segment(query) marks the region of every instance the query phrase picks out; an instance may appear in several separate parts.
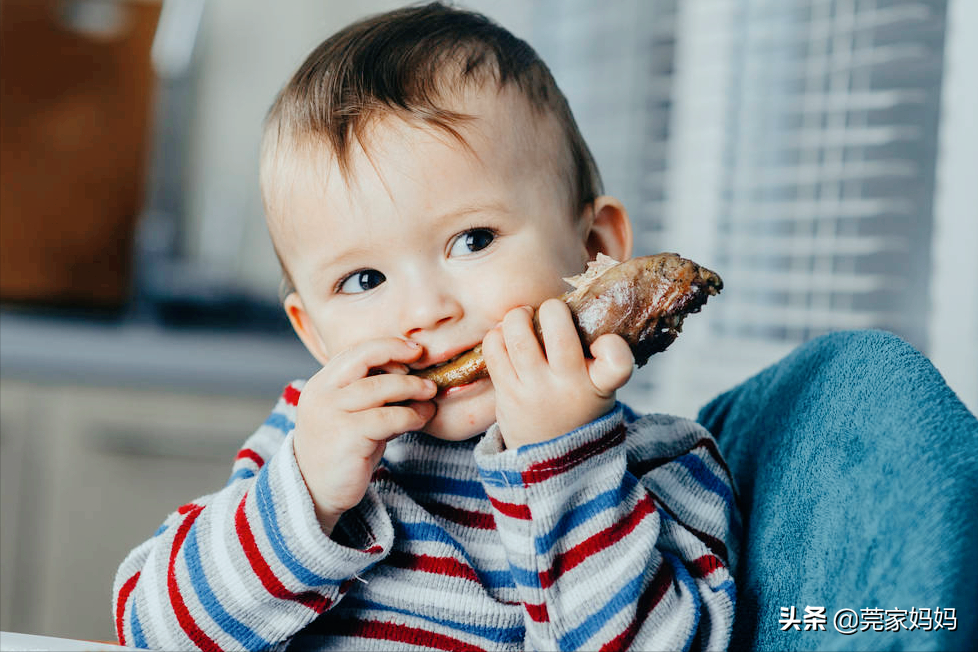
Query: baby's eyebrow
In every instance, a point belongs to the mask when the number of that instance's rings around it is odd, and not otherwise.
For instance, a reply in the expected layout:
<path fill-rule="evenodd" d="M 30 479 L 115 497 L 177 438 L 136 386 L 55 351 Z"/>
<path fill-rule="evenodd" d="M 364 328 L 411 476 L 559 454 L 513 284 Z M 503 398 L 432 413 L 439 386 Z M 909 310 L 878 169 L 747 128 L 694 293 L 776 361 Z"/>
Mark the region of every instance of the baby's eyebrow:
<path fill-rule="evenodd" d="M 474 213 L 509 213 L 511 212 L 507 204 L 501 201 L 495 201 L 467 203 L 443 213 L 433 220 L 436 224 L 440 225 L 458 220 L 459 218 L 466 217 Z"/>
<path fill-rule="evenodd" d="M 370 246 L 355 245 L 347 249 L 342 250 L 335 255 L 329 256 L 322 261 L 320 268 L 322 270 L 332 266 L 343 266 L 356 259 L 361 258 L 373 250 Z"/>
<path fill-rule="evenodd" d="M 341 269 L 344 274 L 347 270 L 346 267 L 352 267 L 356 261 L 361 260 L 372 251 L 370 247 L 359 245 L 355 245 L 342 251 L 335 255 L 330 255 L 319 262 L 311 272 L 312 279 L 316 284 L 328 280 Z"/>

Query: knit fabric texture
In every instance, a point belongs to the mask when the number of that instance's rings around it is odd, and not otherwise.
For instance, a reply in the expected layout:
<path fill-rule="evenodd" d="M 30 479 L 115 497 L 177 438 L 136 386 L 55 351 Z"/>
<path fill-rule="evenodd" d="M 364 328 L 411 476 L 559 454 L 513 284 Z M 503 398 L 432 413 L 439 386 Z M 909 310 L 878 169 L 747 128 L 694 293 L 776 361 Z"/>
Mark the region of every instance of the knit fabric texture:
<path fill-rule="evenodd" d="M 732 633 L 735 598 L 733 574 L 741 528 L 729 472 L 709 432 L 693 421 L 665 415 L 638 416 L 619 402 L 609 414 L 554 440 L 506 451 L 497 428 L 465 442 L 445 442 L 420 433 L 407 433 L 390 442 L 360 505 L 344 514 L 330 538 L 322 533 L 291 447 L 301 381 L 289 384 L 268 420 L 243 444 L 226 488 L 181 507 L 167 518 L 156 534 L 131 552 L 118 570 L 114 585 L 113 613 L 120 642 L 141 648 L 219 650 L 244 649 L 359 650 L 424 649 L 471 650 L 726 649 Z"/>

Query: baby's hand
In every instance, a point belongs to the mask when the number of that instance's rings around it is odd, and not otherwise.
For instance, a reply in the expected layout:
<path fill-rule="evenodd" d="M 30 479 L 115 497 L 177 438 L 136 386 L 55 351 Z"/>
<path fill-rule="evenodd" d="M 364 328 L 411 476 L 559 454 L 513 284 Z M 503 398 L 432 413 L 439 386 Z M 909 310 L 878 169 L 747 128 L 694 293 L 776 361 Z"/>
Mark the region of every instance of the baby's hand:
<path fill-rule="evenodd" d="M 483 340 L 483 355 L 495 389 L 497 422 L 506 446 L 512 448 L 551 439 L 586 424 L 608 412 L 615 403 L 615 391 L 627 382 L 632 372 L 633 356 L 625 340 L 618 335 L 608 334 L 599 337 L 591 346 L 592 360 L 585 357 L 569 308 L 561 300 L 553 299 L 545 302 L 539 309 L 539 317 L 544 343 L 542 348 L 533 328 L 532 309 L 525 307 L 508 311 L 501 324 L 489 332 Z"/>
<path fill-rule="evenodd" d="M 438 390 L 433 382 L 407 373 L 406 363 L 416 361 L 424 351 L 420 345 L 396 338 L 385 338 L 364 342 L 338 354 L 307 382 L 299 398 L 294 439 L 295 457 L 316 508 L 316 513 L 325 533 L 329 535 L 342 513 L 357 505 L 364 496 L 372 474 L 386 447 L 386 442 L 404 432 L 419 429 L 433 417 L 436 408 L 432 400 Z M 388 372 L 371 376 L 372 370 L 380 370 Z"/>

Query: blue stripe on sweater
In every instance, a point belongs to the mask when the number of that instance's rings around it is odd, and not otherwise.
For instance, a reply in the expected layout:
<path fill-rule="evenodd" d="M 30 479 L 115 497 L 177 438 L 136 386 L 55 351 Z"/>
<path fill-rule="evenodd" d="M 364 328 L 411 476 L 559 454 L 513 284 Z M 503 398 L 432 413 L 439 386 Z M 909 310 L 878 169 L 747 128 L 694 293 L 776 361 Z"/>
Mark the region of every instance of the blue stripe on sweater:
<path fill-rule="evenodd" d="M 411 493 L 438 493 L 485 500 L 487 496 L 481 483 L 474 480 L 463 480 L 444 476 L 398 472 L 395 477 L 397 484 Z"/>
<path fill-rule="evenodd" d="M 521 626 L 508 628 L 492 627 L 462 622 L 429 616 L 410 610 L 387 605 L 353 596 L 349 596 L 343 600 L 343 605 L 359 609 L 371 609 L 396 613 L 418 618 L 496 642 L 505 643 L 522 642 L 525 637 L 525 628 Z"/>
<path fill-rule="evenodd" d="M 711 590 L 715 592 L 722 592 L 726 593 L 732 604 L 736 604 L 736 587 L 733 580 L 727 580 Z"/>
<path fill-rule="evenodd" d="M 599 494 L 590 500 L 564 512 L 556 524 L 550 531 L 536 537 L 535 541 L 536 553 L 541 554 L 547 553 L 556 542 L 567 535 L 570 531 L 604 511 L 615 507 L 625 502 L 629 494 L 639 481 L 630 472 L 623 476 L 622 482 L 618 487 Z"/>
<path fill-rule="evenodd" d="M 272 644 L 261 637 L 226 611 L 213 591 L 207 580 L 200 558 L 200 552 L 197 540 L 197 523 L 193 522 L 187 536 L 184 551 L 190 577 L 194 590 L 207 613 L 222 630 L 231 636 L 247 650 L 268 649 Z"/>
<path fill-rule="evenodd" d="M 519 585 L 534 588 L 540 588 L 541 584 L 540 583 L 539 574 L 535 571 L 533 571 L 516 566 L 510 561 L 510 575 Z"/>
<path fill-rule="evenodd" d="M 688 453 L 673 460 L 688 470 L 688 471 L 696 481 L 707 489 L 721 497 L 726 503 L 728 507 L 732 506 L 734 501 L 733 495 L 731 490 L 727 483 L 720 478 L 709 469 L 700 457 L 693 453 Z"/>
<path fill-rule="evenodd" d="M 250 478 L 255 476 L 255 470 L 250 468 L 242 468 L 235 471 L 230 477 L 226 485 L 227 486 L 235 483 L 236 481 Z"/>
<path fill-rule="evenodd" d="M 284 434 L 288 434 L 295 426 L 294 422 L 284 415 L 279 413 L 274 412 L 265 420 L 264 425 L 270 426 L 279 430 Z"/>
<path fill-rule="evenodd" d="M 269 465 L 264 465 L 260 471 L 254 487 L 257 506 L 265 531 L 271 546 L 277 558 L 295 577 L 308 586 L 336 585 L 340 584 L 342 580 L 322 576 L 315 573 L 298 562 L 289 551 L 277 522 L 276 512 L 268 477 L 268 471 Z"/>
<path fill-rule="evenodd" d="M 628 405 L 620 402 L 618 403 L 621 407 L 623 411 L 623 418 L 626 424 L 630 424 L 636 421 L 640 418 L 638 414 Z"/>
<path fill-rule="evenodd" d="M 522 474 L 518 471 L 507 470 L 503 469 L 497 470 L 488 470 L 479 468 L 479 474 L 485 484 L 496 487 L 519 487 L 523 486 L 523 479 Z"/>
<path fill-rule="evenodd" d="M 149 647 L 145 638 L 137 612 L 138 601 L 134 600 L 132 601 L 131 620 L 131 627 L 133 640 L 132 642 L 135 647 L 145 649 Z"/>
<path fill-rule="evenodd" d="M 645 576 L 644 567 L 633 579 L 628 582 L 599 610 L 586 619 L 577 627 L 569 631 L 557 641 L 561 650 L 579 649 L 599 631 L 607 622 L 628 605 L 637 603 L 643 586 L 643 580 Z"/>
<path fill-rule="evenodd" d="M 476 574 L 483 585 L 494 588 L 511 588 L 515 586 L 512 576 L 509 571 L 501 570 L 497 571 L 481 570 L 471 559 L 462 545 L 442 528 L 433 524 L 421 522 L 403 522 L 393 521 L 397 537 L 410 541 L 428 541 L 444 543 L 456 549 Z"/>

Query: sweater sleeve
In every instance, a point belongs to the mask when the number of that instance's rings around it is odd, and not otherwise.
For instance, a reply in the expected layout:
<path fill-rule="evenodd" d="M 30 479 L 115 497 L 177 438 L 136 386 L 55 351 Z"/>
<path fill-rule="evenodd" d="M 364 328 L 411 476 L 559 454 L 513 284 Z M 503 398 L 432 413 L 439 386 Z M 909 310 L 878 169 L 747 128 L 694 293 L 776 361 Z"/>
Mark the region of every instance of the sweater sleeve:
<path fill-rule="evenodd" d="M 733 575 L 739 526 L 732 481 L 709 433 L 693 421 L 660 415 L 637 418 L 619 403 L 609 414 L 559 438 L 507 451 L 495 425 L 475 449 L 477 463 L 524 607 L 528 647 L 540 650 L 689 649 L 696 639 L 703 650 L 725 650 L 730 640 L 735 600 Z"/>
<path fill-rule="evenodd" d="M 347 591 L 356 577 L 388 554 L 393 542 L 393 525 L 372 487 L 358 507 L 345 513 L 331 539 L 320 530 L 311 500 L 294 457 L 292 443 L 296 403 L 302 383 L 289 384 L 272 413 L 237 453 L 228 484 L 221 490 L 182 506 L 168 517 L 152 538 L 132 550 L 117 570 L 113 593 L 113 614 L 120 643 L 141 648 L 221 650 L 278 648 L 321 613 L 333 607 Z"/>

